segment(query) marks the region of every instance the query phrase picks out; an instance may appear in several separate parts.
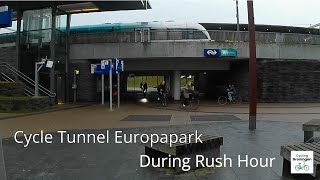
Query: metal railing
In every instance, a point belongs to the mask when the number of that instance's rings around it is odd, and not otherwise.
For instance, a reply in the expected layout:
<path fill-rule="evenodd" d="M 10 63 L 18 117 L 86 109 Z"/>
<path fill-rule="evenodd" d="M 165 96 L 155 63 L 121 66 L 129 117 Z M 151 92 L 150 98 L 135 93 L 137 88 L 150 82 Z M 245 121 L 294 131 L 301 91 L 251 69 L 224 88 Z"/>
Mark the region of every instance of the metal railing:
<path fill-rule="evenodd" d="M 112 31 L 114 32 L 106 31 L 92 31 L 73 33 L 70 34 L 70 43 L 73 44 L 102 43 L 131 43 L 152 42 L 175 41 L 203 41 L 228 42 L 248 42 L 249 38 L 249 35 L 247 31 L 242 31 L 238 32 L 236 31 L 214 30 L 203 31 L 197 30 L 154 30 L 147 29 L 141 30 L 120 32 Z M 262 32 L 256 32 L 256 41 L 263 43 L 271 43 L 294 44 L 301 44 L 320 45 L 320 35 L 290 33 Z M 22 44 L 27 42 L 30 43 L 37 43 L 39 33 L 41 32 L 44 37 L 50 38 L 50 30 L 40 30 L 21 33 L 21 40 Z M 0 43 L 11 43 L 16 41 L 14 33 L 12 34 L 0 34 Z M 65 33 L 57 31 L 56 40 L 58 44 L 65 44 Z M 210 34 L 211 40 L 206 37 L 206 33 Z M 49 41 L 42 38 L 43 42 L 47 42 Z M 34 40 L 30 42 L 30 38 Z"/>
<path fill-rule="evenodd" d="M 17 82 L 11 78 L 7 75 L 5 73 L 1 72 L 2 78 L 3 79 L 7 82 Z M 26 88 L 24 88 L 25 92 L 25 95 L 28 96 L 34 96 L 34 93 L 30 90 Z"/>
<path fill-rule="evenodd" d="M 24 74 L 9 64 L 5 62 L 1 62 L 0 65 L 0 67 L 4 67 L 6 68 L 14 74 L 16 75 L 23 80 L 26 84 L 27 85 L 32 86 L 30 87 L 35 87 L 35 81 Z M 56 94 L 52 92 L 44 87 L 40 85 L 39 86 L 39 91 L 48 96 L 52 98 L 56 97 Z"/>
<path fill-rule="evenodd" d="M 73 44 L 100 43 L 130 43 L 137 42 L 135 43 L 146 42 L 154 42 L 177 41 L 202 41 L 227 42 L 249 42 L 249 35 L 247 31 L 235 32 L 237 31 L 210 30 L 206 31 L 190 30 L 149 30 L 147 31 L 116 32 L 90 32 L 72 33 L 70 36 L 70 43 Z M 263 32 L 256 32 L 256 41 L 262 43 L 270 43 L 293 44 L 301 44 L 320 45 L 320 35 L 305 34 L 285 33 Z M 205 32 L 208 32 L 211 38 L 211 40 L 205 36 Z"/>

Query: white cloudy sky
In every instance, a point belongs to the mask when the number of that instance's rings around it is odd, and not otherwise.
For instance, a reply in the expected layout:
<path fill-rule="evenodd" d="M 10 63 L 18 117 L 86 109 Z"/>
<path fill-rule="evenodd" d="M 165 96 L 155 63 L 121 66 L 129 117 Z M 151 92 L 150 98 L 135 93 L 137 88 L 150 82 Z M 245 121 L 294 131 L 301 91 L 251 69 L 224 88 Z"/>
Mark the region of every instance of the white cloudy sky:
<path fill-rule="evenodd" d="M 235 23 L 236 21 L 235 0 L 150 0 L 153 9 L 147 10 L 128 11 L 108 12 L 76 15 L 73 16 L 72 26 L 73 25 L 98 24 L 108 22 L 130 22 L 153 21 L 165 21 L 170 20 L 188 22 L 214 22 Z M 319 11 L 320 5 L 320 0 L 254 0 L 256 24 L 286 25 L 301 26 L 308 26 L 311 24 L 315 24 L 320 22 L 320 15 Z M 239 0 L 240 22 L 243 23 L 247 23 L 247 4 L 246 0 Z"/>
<path fill-rule="evenodd" d="M 181 22 L 220 23 L 236 23 L 236 8 L 234 0 L 149 0 L 153 9 L 145 10 L 123 11 L 81 14 L 73 15 L 72 18 L 72 26 L 79 25 L 99 24 L 103 23 L 126 22 L 167 21 L 172 20 Z M 320 6 L 320 0 L 254 0 L 255 18 L 257 24 L 284 25 L 299 26 L 306 27 L 312 24 L 320 23 L 320 14 L 319 10 Z M 240 23 L 247 23 L 247 0 L 239 0 Z M 4 29 L 0 29 L 0 33 L 7 32 L 11 32 Z"/>

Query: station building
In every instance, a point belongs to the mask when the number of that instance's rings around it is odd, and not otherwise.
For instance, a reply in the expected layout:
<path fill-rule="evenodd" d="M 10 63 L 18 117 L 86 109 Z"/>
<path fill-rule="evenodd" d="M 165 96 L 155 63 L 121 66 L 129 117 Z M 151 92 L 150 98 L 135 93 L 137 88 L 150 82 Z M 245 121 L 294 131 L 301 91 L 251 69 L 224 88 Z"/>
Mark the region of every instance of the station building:
<path fill-rule="evenodd" d="M 34 64 L 46 56 L 55 61 L 55 69 L 41 71 L 41 84 L 57 94 L 58 102 L 69 102 L 76 91 L 78 101 L 93 102 L 100 100 L 101 86 L 101 77 L 91 74 L 90 67 L 104 59 L 121 58 L 125 64 L 125 72 L 121 73 L 121 93 L 123 98 L 132 98 L 139 89 L 140 84 L 145 82 L 149 84 L 150 91 L 164 79 L 171 98 L 180 100 L 181 87 L 188 82 L 193 81 L 196 89 L 202 94 L 202 98 L 216 100 L 218 96 L 225 95 L 225 86 L 229 83 L 235 84 L 237 91 L 244 100 L 248 100 L 248 69 L 249 53 L 247 24 L 240 25 L 241 32 L 237 32 L 235 24 L 203 23 L 155 22 L 119 23 L 70 27 L 71 14 L 96 11 L 144 9 L 151 6 L 146 2 L 135 1 L 131 4 L 115 4 L 123 1 L 107 2 L 113 5 L 107 5 L 100 2 L 65 3 L 57 4 L 39 3 L 29 9 L 27 5 L 23 10 L 17 4 L 10 2 L 4 3 L 14 9 L 16 13 L 18 32 L 0 35 L 0 61 L 8 63 L 29 77 L 33 79 L 34 75 Z M 320 102 L 320 84 L 319 80 L 320 64 L 320 41 L 319 30 L 299 27 L 256 25 L 258 89 L 258 98 L 260 102 Z M 211 56 L 207 54 L 207 50 L 230 51 L 237 53 L 227 55 Z M 19 79 L 16 75 L 6 71 L 2 71 L 3 75 Z M 77 90 L 73 92 L 72 87 L 74 76 L 77 80 Z M 75 70 L 81 73 L 75 75 Z"/>

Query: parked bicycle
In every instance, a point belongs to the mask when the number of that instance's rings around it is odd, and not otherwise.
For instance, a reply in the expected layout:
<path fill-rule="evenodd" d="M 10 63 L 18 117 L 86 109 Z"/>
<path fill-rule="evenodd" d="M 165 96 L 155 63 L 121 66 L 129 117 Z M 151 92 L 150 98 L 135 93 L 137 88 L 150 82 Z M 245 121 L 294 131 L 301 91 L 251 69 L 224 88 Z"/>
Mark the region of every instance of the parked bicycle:
<path fill-rule="evenodd" d="M 234 94 L 230 96 L 232 97 L 231 101 L 228 97 L 229 96 L 220 96 L 218 99 L 218 103 L 221 105 L 226 105 L 227 103 L 240 104 L 242 103 L 242 99 L 241 96 L 237 95 L 238 94 Z"/>
<path fill-rule="evenodd" d="M 164 92 L 161 92 L 156 101 L 156 104 L 159 106 L 163 106 L 164 107 L 168 106 L 168 94 Z"/>
<path fill-rule="evenodd" d="M 195 110 L 199 108 L 200 104 L 199 94 L 198 93 L 194 93 L 189 95 L 190 96 L 189 98 L 185 98 L 184 96 L 181 97 L 180 108 L 182 109 L 189 108 Z"/>

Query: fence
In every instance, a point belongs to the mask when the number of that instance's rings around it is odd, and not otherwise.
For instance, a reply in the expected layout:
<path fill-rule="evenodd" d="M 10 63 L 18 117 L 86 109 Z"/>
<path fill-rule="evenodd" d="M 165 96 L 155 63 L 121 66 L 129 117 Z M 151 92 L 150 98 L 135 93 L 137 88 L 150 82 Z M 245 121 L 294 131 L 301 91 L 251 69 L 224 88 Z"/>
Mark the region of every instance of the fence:
<path fill-rule="evenodd" d="M 210 35 L 212 41 L 221 42 L 248 42 L 249 38 L 249 35 L 247 31 L 235 32 L 237 31 L 224 31 L 220 30 L 207 31 L 185 30 L 150 30 L 145 30 L 122 32 L 89 32 L 71 33 L 70 38 L 70 43 L 73 44 L 102 43 L 115 43 L 150 42 L 173 41 L 193 41 L 197 40 L 208 41 L 210 40 L 206 35 L 206 33 Z M 263 32 L 256 32 L 256 41 L 263 43 L 272 43 L 295 44 L 301 44 L 320 45 L 320 35 L 303 34 L 285 33 Z M 16 40 L 14 33 L 9 33 L 7 34 L 0 34 L 0 44 L 9 43 L 14 43 Z M 22 43 L 31 43 L 30 38 L 35 40 L 40 38 L 34 36 L 39 35 L 39 32 L 28 32 L 28 36 L 24 31 L 22 34 L 21 39 Z M 65 40 L 65 35 L 57 31 L 57 41 L 62 44 Z M 42 30 L 43 39 L 45 43 L 45 40 L 50 39 L 50 34 L 48 30 Z M 39 41 L 35 41 L 35 43 Z"/>

